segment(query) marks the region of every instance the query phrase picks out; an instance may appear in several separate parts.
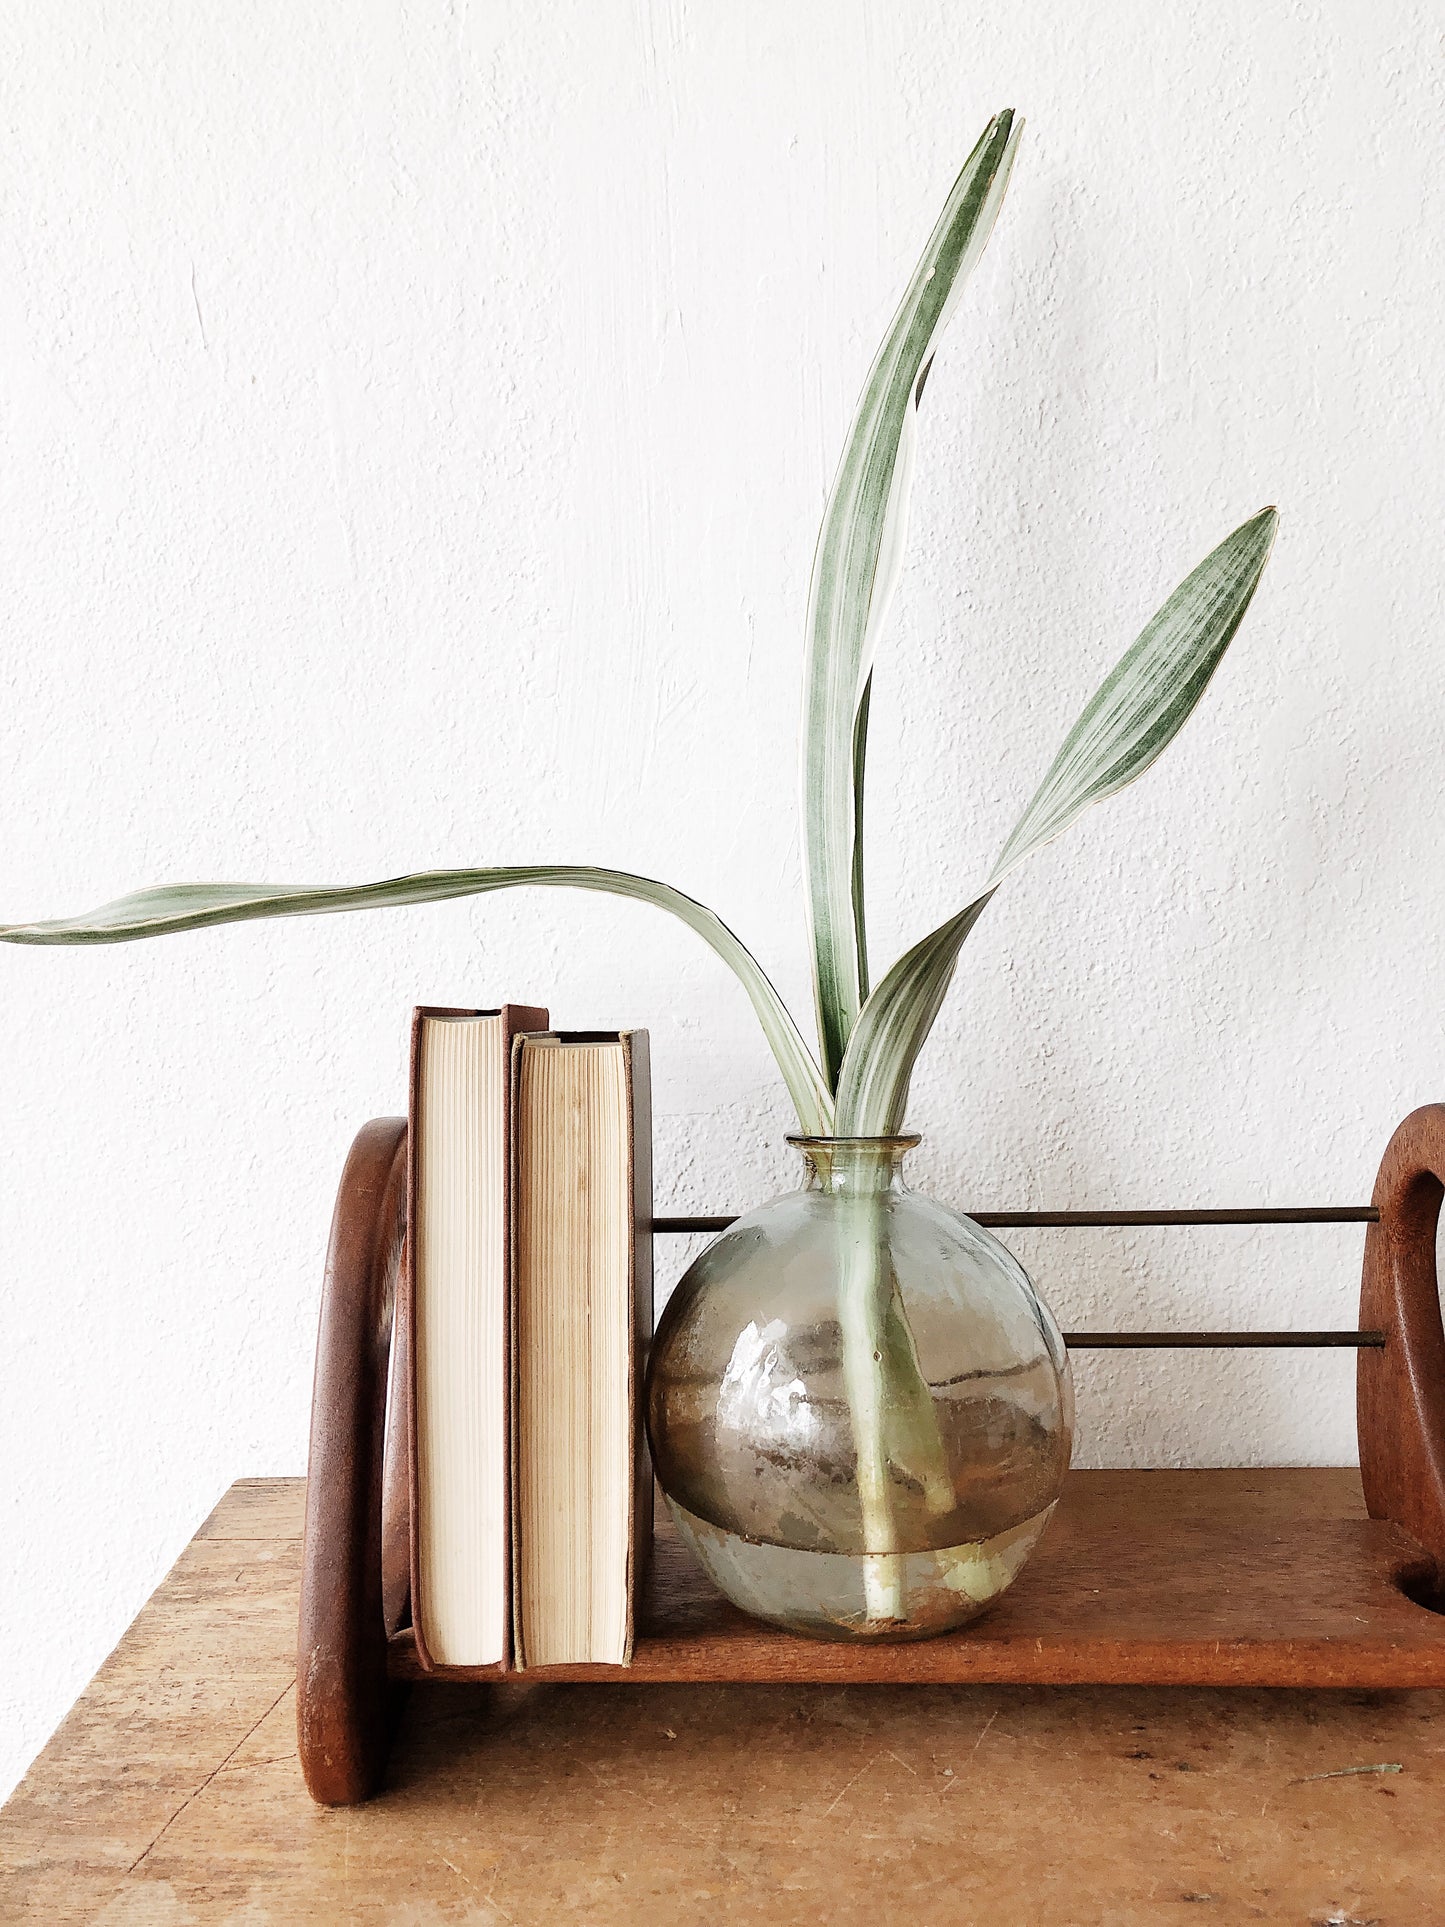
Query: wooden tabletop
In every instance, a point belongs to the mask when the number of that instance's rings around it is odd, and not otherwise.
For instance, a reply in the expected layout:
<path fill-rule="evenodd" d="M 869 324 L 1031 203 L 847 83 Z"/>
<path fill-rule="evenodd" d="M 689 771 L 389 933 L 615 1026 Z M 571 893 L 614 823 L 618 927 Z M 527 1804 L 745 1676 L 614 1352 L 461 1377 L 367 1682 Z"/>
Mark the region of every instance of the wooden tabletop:
<path fill-rule="evenodd" d="M 1200 1689 L 621 1684 L 425 1685 L 409 1696 L 387 1792 L 365 1808 L 320 1810 L 305 1796 L 294 1754 L 294 1647 L 303 1483 L 243 1481 L 228 1492 L 0 1814 L 0 1920 L 132 1927 L 315 1922 L 431 1927 L 630 1922 L 983 1923 L 1034 1927 L 1259 1921 L 1407 1927 L 1444 1920 L 1445 1730 L 1440 1693 Z M 1361 1510 L 1353 1473 L 1272 1473 L 1277 1498 L 1327 1518 Z"/>

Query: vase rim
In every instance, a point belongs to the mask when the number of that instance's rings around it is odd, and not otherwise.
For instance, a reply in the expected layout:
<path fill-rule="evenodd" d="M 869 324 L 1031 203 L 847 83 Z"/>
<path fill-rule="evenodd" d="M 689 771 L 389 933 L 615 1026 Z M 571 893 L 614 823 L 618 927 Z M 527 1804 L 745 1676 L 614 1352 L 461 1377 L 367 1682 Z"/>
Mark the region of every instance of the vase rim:
<path fill-rule="evenodd" d="M 920 1133 L 908 1133 L 868 1135 L 838 1135 L 787 1133 L 784 1141 L 799 1150 L 872 1149 L 902 1152 L 917 1147 L 922 1141 Z"/>

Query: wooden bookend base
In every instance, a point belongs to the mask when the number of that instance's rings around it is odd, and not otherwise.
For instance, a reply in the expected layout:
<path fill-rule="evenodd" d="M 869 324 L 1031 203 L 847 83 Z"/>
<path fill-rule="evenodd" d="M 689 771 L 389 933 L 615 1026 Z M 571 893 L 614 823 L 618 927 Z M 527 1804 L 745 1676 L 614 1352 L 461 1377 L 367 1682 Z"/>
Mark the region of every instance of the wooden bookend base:
<path fill-rule="evenodd" d="M 1073 1472 L 1047 1534 L 1021 1578 L 976 1625 L 940 1639 L 906 1645 L 811 1642 L 772 1630 L 730 1608 L 666 1529 L 661 1529 L 632 1666 L 534 1668 L 527 1677 L 632 1681 L 1145 1684 L 1387 1688 L 1445 1685 L 1445 1615 L 1430 1609 L 1445 1592 L 1445 1340 L 1436 1281 L 1435 1234 L 1445 1181 L 1445 1105 L 1417 1110 L 1394 1135 L 1380 1172 L 1365 1257 L 1360 1325 L 1385 1339 L 1358 1352 L 1358 1428 L 1366 1517 L 1350 1470 Z M 298 1658 L 298 1739 L 303 1772 L 314 1799 L 330 1805 L 362 1801 L 380 1786 L 387 1758 L 389 1681 L 495 1678 L 495 1670 L 420 1669 L 407 1613 L 408 1488 L 395 1425 L 386 1426 L 390 1346 L 406 1222 L 405 1121 L 373 1121 L 357 1137 L 341 1181 L 326 1270 L 313 1405 Z"/>

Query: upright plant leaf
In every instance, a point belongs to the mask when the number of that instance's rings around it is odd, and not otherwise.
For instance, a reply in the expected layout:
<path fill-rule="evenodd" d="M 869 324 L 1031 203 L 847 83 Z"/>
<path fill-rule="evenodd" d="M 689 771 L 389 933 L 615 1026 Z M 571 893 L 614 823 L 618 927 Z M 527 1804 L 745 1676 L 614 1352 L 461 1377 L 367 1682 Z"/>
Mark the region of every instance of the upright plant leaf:
<path fill-rule="evenodd" d="M 845 1136 L 892 1135 L 901 1128 L 914 1063 L 932 1028 L 950 984 L 960 949 L 993 894 L 987 891 L 913 947 L 894 964 L 866 1001 L 847 1049 L 837 1092 L 836 1131 Z"/>
<path fill-rule="evenodd" d="M 854 937 L 857 951 L 859 998 L 865 1000 L 870 990 L 866 919 L 863 830 L 864 826 L 865 774 L 868 727 L 871 702 L 872 674 L 871 669 L 864 684 L 854 724 L 853 783 L 854 818 L 853 842 L 852 903 Z"/>
<path fill-rule="evenodd" d="M 787 1084 L 805 1133 L 827 1135 L 832 1125 L 832 1099 L 797 1028 L 771 982 L 739 939 L 706 907 L 668 885 L 628 873 L 587 866 L 520 866 L 427 872 L 360 886 L 322 887 L 221 884 L 176 885 L 139 892 L 76 918 L 0 927 L 0 942 L 41 945 L 81 945 L 127 941 L 236 921 L 403 906 L 524 886 L 569 887 L 635 899 L 672 912 L 707 942 L 737 976 L 750 1000 Z"/>
<path fill-rule="evenodd" d="M 862 924 L 861 797 L 868 683 L 877 636 L 901 563 L 914 451 L 916 412 L 937 341 L 992 230 L 1011 169 L 1021 126 L 1007 110 L 992 121 L 967 161 L 949 197 L 866 381 L 825 512 L 810 587 L 803 743 L 803 828 L 818 1026 L 825 1078 L 832 1086 L 867 987 Z"/>
<path fill-rule="evenodd" d="M 837 1090 L 837 1131 L 847 1136 L 886 1133 L 900 1129 L 914 1065 L 946 994 L 960 949 L 994 891 L 1009 872 L 1075 821 L 1087 809 L 1141 776 L 1169 744 L 1192 712 L 1242 621 L 1270 552 L 1278 517 L 1270 507 L 1234 531 L 1174 591 L 1087 704 L 1000 854 L 984 889 L 966 908 L 926 937 L 894 965 L 865 1004 L 849 1044 Z"/>

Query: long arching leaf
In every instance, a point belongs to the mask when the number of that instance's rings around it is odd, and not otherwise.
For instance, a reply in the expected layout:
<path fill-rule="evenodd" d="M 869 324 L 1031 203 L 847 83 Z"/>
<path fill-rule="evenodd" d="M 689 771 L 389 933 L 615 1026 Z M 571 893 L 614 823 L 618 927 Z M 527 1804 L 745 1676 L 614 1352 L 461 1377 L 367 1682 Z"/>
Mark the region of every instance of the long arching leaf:
<path fill-rule="evenodd" d="M 901 1128 L 913 1068 L 947 992 L 960 949 L 999 883 L 1009 872 L 1075 821 L 1090 806 L 1115 793 L 1147 771 L 1192 713 L 1243 618 L 1271 550 L 1278 518 L 1269 507 L 1233 532 L 1172 594 L 1086 705 L 1001 853 L 984 889 L 966 909 L 940 926 L 896 963 L 867 1000 L 848 1046 L 837 1094 L 837 1130 L 844 1135 L 888 1134 Z"/>
<path fill-rule="evenodd" d="M 862 922 L 861 796 L 868 682 L 877 637 L 901 564 L 912 469 L 917 407 L 939 337 L 992 230 L 1009 176 L 1022 124 L 1007 110 L 991 122 L 960 173 L 867 378 L 823 518 L 810 586 L 803 742 L 803 829 L 819 1035 L 825 1076 L 832 1085 L 867 987 Z"/>
<path fill-rule="evenodd" d="M 0 927 L 0 941 L 21 944 L 81 945 L 127 941 L 237 921 L 404 906 L 525 886 L 570 887 L 634 899 L 672 912 L 708 943 L 736 975 L 748 995 L 784 1077 L 806 1134 L 825 1134 L 832 1128 L 832 1100 L 793 1020 L 771 982 L 739 939 L 705 906 L 668 885 L 628 873 L 588 866 L 520 866 L 427 872 L 361 886 L 320 887 L 231 884 L 176 885 L 139 892 L 76 918 Z"/>

